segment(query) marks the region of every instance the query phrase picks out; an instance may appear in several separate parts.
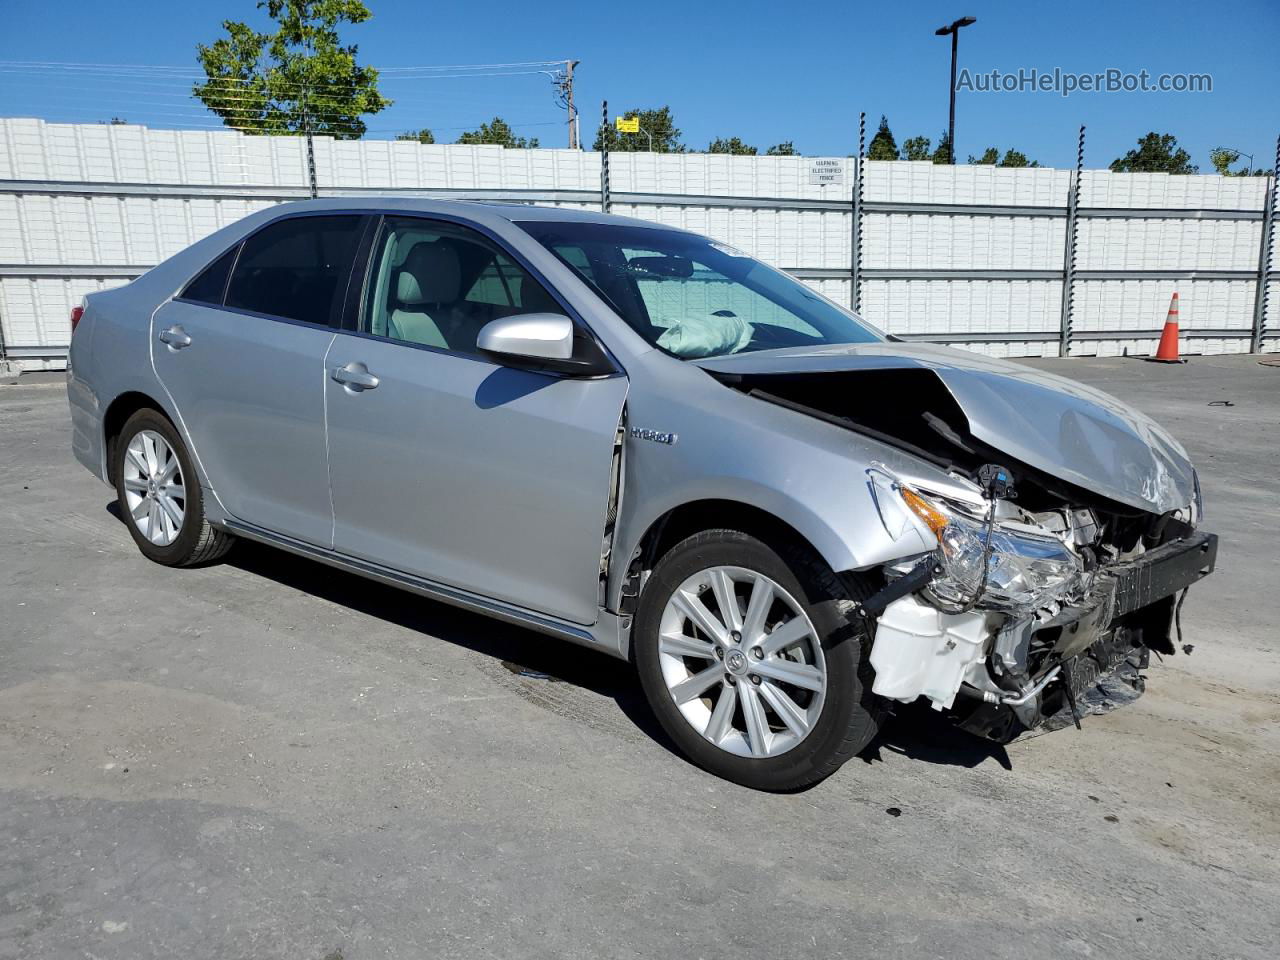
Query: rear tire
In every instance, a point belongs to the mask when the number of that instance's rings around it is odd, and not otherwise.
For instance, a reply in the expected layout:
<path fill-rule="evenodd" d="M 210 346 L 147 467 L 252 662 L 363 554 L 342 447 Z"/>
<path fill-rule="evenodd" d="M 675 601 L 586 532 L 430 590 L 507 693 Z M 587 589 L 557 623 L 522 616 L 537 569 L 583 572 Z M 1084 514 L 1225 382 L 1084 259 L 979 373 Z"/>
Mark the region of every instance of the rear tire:
<path fill-rule="evenodd" d="M 234 536 L 209 524 L 205 518 L 202 487 L 188 451 L 172 424 L 162 413 L 149 408 L 136 411 L 126 422 L 114 446 L 113 470 L 118 501 L 122 517 L 140 551 L 149 559 L 168 566 L 189 567 L 212 563 L 225 555 L 234 542 Z"/>
<path fill-rule="evenodd" d="M 859 752 L 878 733 L 884 706 L 871 692 L 873 674 L 868 659 L 871 637 L 862 620 L 852 614 L 853 602 L 870 594 L 859 578 L 837 575 L 812 551 L 799 544 L 776 549 L 740 531 L 721 529 L 695 534 L 673 547 L 657 564 L 640 598 L 633 638 L 636 664 L 646 695 L 663 728 L 690 759 L 712 773 L 745 786 L 768 791 L 798 790 L 824 779 Z M 713 640 L 713 630 L 728 640 L 724 645 Z M 753 604 L 757 589 L 765 599 Z M 735 606 L 726 619 L 722 608 Z"/>

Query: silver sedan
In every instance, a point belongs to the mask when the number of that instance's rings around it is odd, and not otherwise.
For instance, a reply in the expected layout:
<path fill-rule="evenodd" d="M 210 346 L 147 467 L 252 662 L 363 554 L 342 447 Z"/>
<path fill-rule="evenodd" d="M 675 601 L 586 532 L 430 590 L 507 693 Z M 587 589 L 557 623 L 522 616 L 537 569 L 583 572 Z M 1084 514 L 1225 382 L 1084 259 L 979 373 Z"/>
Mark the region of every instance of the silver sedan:
<path fill-rule="evenodd" d="M 1182 447 L 1152 421 L 1103 394 L 1027 368 L 950 349 L 902 343 L 788 276 L 716 240 L 655 224 L 564 209 L 386 198 L 321 200 L 272 207 L 216 232 L 121 288 L 90 295 L 76 312 L 68 375 L 76 457 L 115 490 L 130 532 L 147 558 L 176 567 L 213 562 L 243 537 L 632 660 L 660 723 L 691 759 L 719 775 L 760 789 L 793 790 L 823 779 L 869 743 L 894 703 L 927 702 L 965 729 L 1002 741 L 1077 717 L 1103 677 L 1137 687 L 1150 650 L 1168 650 L 1178 595 L 1213 568 L 1217 538 L 1200 531 L 1199 483 Z"/>

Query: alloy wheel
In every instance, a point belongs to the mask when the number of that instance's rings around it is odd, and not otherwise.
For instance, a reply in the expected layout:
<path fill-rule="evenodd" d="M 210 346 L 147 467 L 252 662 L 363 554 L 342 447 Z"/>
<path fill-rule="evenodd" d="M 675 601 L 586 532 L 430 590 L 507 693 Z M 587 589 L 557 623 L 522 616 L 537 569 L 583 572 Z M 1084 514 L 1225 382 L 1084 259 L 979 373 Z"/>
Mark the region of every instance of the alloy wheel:
<path fill-rule="evenodd" d="M 127 446 L 123 466 L 123 484 L 127 509 L 132 522 L 144 537 L 156 546 L 168 546 L 176 540 L 181 531 L 185 517 L 186 493 L 180 463 L 175 452 L 160 434 L 151 430 L 142 430 L 134 435 Z"/>
<path fill-rule="evenodd" d="M 685 720 L 703 737 L 728 753 L 751 758 L 771 758 L 792 749 L 808 736 L 821 713 L 827 686 L 826 666 L 819 637 L 809 617 L 791 594 L 769 577 L 750 569 L 719 565 L 692 575 L 675 590 L 663 610 L 658 640 L 659 664 L 670 695 Z"/>

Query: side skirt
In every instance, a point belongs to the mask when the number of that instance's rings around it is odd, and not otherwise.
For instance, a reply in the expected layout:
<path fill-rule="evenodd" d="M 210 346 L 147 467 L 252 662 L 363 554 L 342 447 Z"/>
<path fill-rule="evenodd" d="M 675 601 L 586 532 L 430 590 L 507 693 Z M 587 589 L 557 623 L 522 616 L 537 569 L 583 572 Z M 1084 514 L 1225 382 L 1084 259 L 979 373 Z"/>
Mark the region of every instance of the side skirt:
<path fill-rule="evenodd" d="M 548 635 L 558 637 L 623 659 L 627 659 L 627 642 L 620 617 L 602 609 L 596 623 L 590 626 L 575 624 L 394 570 L 384 566 L 355 558 L 299 541 L 232 519 L 227 519 L 217 525 L 236 535 L 252 540 L 425 597 L 469 610 Z"/>

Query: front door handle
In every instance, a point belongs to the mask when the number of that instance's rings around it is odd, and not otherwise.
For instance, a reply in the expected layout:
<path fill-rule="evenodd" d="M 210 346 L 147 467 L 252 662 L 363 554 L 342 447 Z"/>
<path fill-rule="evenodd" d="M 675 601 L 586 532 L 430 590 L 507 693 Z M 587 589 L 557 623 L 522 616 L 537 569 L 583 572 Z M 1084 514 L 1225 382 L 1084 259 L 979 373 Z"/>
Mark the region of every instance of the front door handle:
<path fill-rule="evenodd" d="M 367 367 L 361 362 L 352 362 L 343 366 L 334 368 L 331 374 L 333 380 L 344 385 L 349 391 L 358 392 L 375 389 L 380 383 L 379 378 L 368 371 Z"/>
<path fill-rule="evenodd" d="M 175 352 L 190 345 L 192 341 L 191 337 L 187 334 L 181 325 L 175 325 L 159 332 L 158 339 L 169 347 L 171 351 Z"/>

